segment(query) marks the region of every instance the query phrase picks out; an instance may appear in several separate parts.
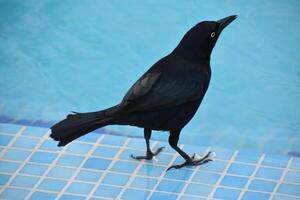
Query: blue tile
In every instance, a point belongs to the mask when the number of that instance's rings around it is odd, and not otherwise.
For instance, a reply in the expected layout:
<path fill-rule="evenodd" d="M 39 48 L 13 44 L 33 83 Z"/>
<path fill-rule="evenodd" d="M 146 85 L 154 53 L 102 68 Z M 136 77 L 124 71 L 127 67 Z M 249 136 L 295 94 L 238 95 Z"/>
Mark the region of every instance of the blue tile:
<path fill-rule="evenodd" d="M 109 147 L 99 146 L 101 147 L 97 147 L 97 150 L 96 148 L 92 155 L 97 156 L 112 158 L 114 157 L 119 150 L 118 148 Z"/>
<path fill-rule="evenodd" d="M 74 173 L 77 170 L 75 169 L 68 168 L 56 166 L 54 167 L 53 167 L 47 175 L 48 177 L 61 178 L 69 179 Z"/>
<path fill-rule="evenodd" d="M 102 174 L 101 172 L 97 172 L 84 170 L 81 170 L 75 179 L 77 180 L 86 181 L 93 182 L 97 182 L 100 178 Z"/>
<path fill-rule="evenodd" d="M 290 167 L 292 169 L 300 169 L 300 158 L 293 158 L 293 160 Z"/>
<path fill-rule="evenodd" d="M 116 162 L 115 162 L 111 170 L 112 171 L 123 172 L 130 173 L 134 173 L 132 172 L 136 169 L 137 165 L 136 163 L 131 163 L 122 161 L 118 161 Z"/>
<path fill-rule="evenodd" d="M 202 156 L 203 152 L 204 154 L 205 152 L 207 148 L 208 147 L 202 146 L 186 145 L 184 145 L 183 149 L 185 152 L 189 152 L 198 154 L 198 155 Z"/>
<path fill-rule="evenodd" d="M 283 183 L 282 183 L 279 188 L 278 191 L 278 193 L 289 194 L 291 195 L 300 196 L 300 185 L 293 184 Z"/>
<path fill-rule="evenodd" d="M 211 186 L 210 186 L 199 184 L 190 183 L 187 187 L 185 193 L 186 194 L 196 195 L 203 196 L 208 196 L 211 192 L 213 187 Z"/>
<path fill-rule="evenodd" d="M 69 187 L 68 186 L 67 192 L 81 194 L 87 194 L 93 189 L 94 185 L 92 184 L 86 183 L 72 182 Z"/>
<path fill-rule="evenodd" d="M 30 151 L 26 151 L 13 149 L 9 149 L 5 154 L 3 157 L 4 159 L 18 161 L 23 161 L 29 156 L 31 152 Z"/>
<path fill-rule="evenodd" d="M 27 148 L 31 149 L 35 148 L 35 147 L 39 141 L 38 139 L 29 138 L 25 137 L 20 137 L 14 142 L 13 146 L 16 147 L 23 148 Z"/>
<path fill-rule="evenodd" d="M 206 171 L 219 172 L 223 172 L 227 164 L 227 162 L 221 161 L 214 161 L 216 162 L 211 162 L 204 164 L 206 165 L 201 165 L 199 168 L 200 171 L 204 170 Z"/>
<path fill-rule="evenodd" d="M 24 130 L 22 134 L 24 135 L 36 137 L 41 137 L 46 134 L 49 130 L 49 129 L 41 127 L 35 127 L 27 126 L 25 130 Z"/>
<path fill-rule="evenodd" d="M 141 161 L 133 159 L 131 156 L 132 155 L 136 156 L 140 156 L 145 155 L 145 151 L 141 151 L 132 149 L 127 149 L 123 150 L 121 154 L 120 154 L 118 158 L 124 160 L 129 160 L 133 162 L 139 163 Z M 147 160 L 146 162 L 148 162 Z"/>
<path fill-rule="evenodd" d="M 127 145 L 127 147 L 135 149 L 146 149 L 146 144 L 144 139 L 132 138 L 131 138 Z"/>
<path fill-rule="evenodd" d="M 94 133 L 93 132 L 88 134 L 87 134 L 77 139 L 79 141 L 94 143 L 96 142 L 101 135 L 102 134 Z"/>
<path fill-rule="evenodd" d="M 28 174 L 33 175 L 38 175 L 40 176 L 47 170 L 48 166 L 35 164 L 31 164 L 27 163 L 21 170 L 20 173 Z"/>
<path fill-rule="evenodd" d="M 193 172 L 192 170 L 182 169 L 178 170 L 171 170 L 166 173 L 164 177 L 169 179 L 184 180 L 188 180 L 191 176 Z"/>
<path fill-rule="evenodd" d="M 264 167 L 260 167 L 255 176 L 258 177 L 270 179 L 279 180 L 282 174 L 283 170 L 279 169 L 270 168 Z"/>
<path fill-rule="evenodd" d="M 261 154 L 251 151 L 244 150 L 240 150 L 237 155 L 235 159 L 237 161 L 249 163 L 257 163 L 259 160 L 261 156 Z"/>
<path fill-rule="evenodd" d="M 53 191 L 61 191 L 64 187 L 66 185 L 67 181 L 56 180 L 52 179 L 44 179 L 38 187 L 38 189 L 48 190 Z"/>
<path fill-rule="evenodd" d="M 275 194 L 272 199 L 273 200 L 296 200 L 295 197 L 291 197 L 283 195 Z M 299 200 L 300 198 L 297 198 L 297 200 Z"/>
<path fill-rule="evenodd" d="M 60 200 L 85 200 L 86 198 L 85 197 L 72 195 L 65 194 L 61 196 Z"/>
<path fill-rule="evenodd" d="M 249 189 L 255 190 L 268 192 L 272 192 L 275 186 L 276 186 L 276 182 L 271 181 L 267 181 L 254 179 L 253 181 L 252 179 L 251 185 L 250 183 Z"/>
<path fill-rule="evenodd" d="M 33 154 L 30 159 L 30 162 L 47 163 L 52 163 L 56 157 L 58 155 L 54 153 L 42 152 L 36 152 L 34 153 Z"/>
<path fill-rule="evenodd" d="M 216 155 L 215 159 L 216 158 L 217 159 L 226 160 L 230 160 L 233 155 L 234 152 L 230 150 L 218 147 L 216 147 L 213 149 Z"/>
<path fill-rule="evenodd" d="M 13 137 L 12 136 L 4 135 L 0 135 L 0 145 L 5 146 L 7 146 L 10 142 Z"/>
<path fill-rule="evenodd" d="M 162 141 L 157 141 L 157 142 L 154 147 L 156 148 L 165 147 L 163 150 L 163 153 L 171 153 L 173 154 L 175 152 L 173 148 L 171 147 L 170 146 L 168 142 Z M 168 140 L 166 137 L 166 141 Z"/>
<path fill-rule="evenodd" d="M 55 200 L 55 199 L 57 195 L 58 194 L 43 192 L 37 191 L 33 193 L 29 200 Z"/>
<path fill-rule="evenodd" d="M 202 199 L 201 197 L 189 196 L 184 195 L 179 199 L 182 200 L 205 200 L 204 196 Z"/>
<path fill-rule="evenodd" d="M 103 144 L 115 146 L 122 146 L 126 140 L 128 138 L 124 137 L 109 135 L 105 135 L 103 139 L 102 139 L 100 143 Z"/>
<path fill-rule="evenodd" d="M 262 165 L 271 166 L 280 167 L 284 167 L 282 168 L 286 167 L 289 160 L 289 157 L 280 155 L 266 155 L 265 159 L 263 160 Z"/>
<path fill-rule="evenodd" d="M 112 173 L 107 173 L 109 174 L 106 174 L 102 182 L 102 183 L 114 185 L 124 186 L 128 181 L 130 177 L 127 175 L 116 174 Z"/>
<path fill-rule="evenodd" d="M 24 189 L 9 188 L 8 187 L 5 191 L 0 194 L 0 198 L 2 199 L 13 200 L 21 200 L 26 199 L 24 198 L 28 195 L 29 191 Z"/>
<path fill-rule="evenodd" d="M 300 172 L 298 171 L 289 171 L 286 176 L 284 180 L 287 181 L 291 182 L 300 183 Z"/>
<path fill-rule="evenodd" d="M 133 187 L 144 189 L 151 189 L 156 185 L 157 181 L 157 179 L 148 178 L 136 177 L 131 184 L 132 188 Z"/>
<path fill-rule="evenodd" d="M 111 162 L 112 161 L 107 159 L 95 158 L 92 157 L 88 159 L 87 158 L 86 162 L 85 162 L 83 167 L 86 168 L 92 169 L 103 170 L 107 169 L 107 168 Z"/>
<path fill-rule="evenodd" d="M 18 163 L 9 162 L 3 161 L 0 160 L 0 172 L 12 172 L 14 173 L 19 168 L 20 164 Z"/>
<path fill-rule="evenodd" d="M 215 184 L 218 180 L 220 178 L 220 174 L 207 172 L 199 171 L 194 175 L 194 176 L 192 180 L 194 182 L 204 183 L 209 184 Z"/>
<path fill-rule="evenodd" d="M 109 198 L 113 198 L 117 197 L 120 192 L 122 188 L 118 187 L 116 187 L 100 185 L 94 193 L 94 196 L 100 196 Z"/>
<path fill-rule="evenodd" d="M 242 199 L 243 200 L 255 200 L 253 199 L 258 200 L 269 200 L 270 195 L 265 193 L 254 192 L 250 191 L 246 191 L 243 196 Z"/>
<path fill-rule="evenodd" d="M 10 178 L 12 176 L 4 174 L 0 174 L 0 185 L 5 185 Z"/>
<path fill-rule="evenodd" d="M 22 126 L 14 124 L 0 123 L 0 132 L 5 133 L 11 134 L 15 134 L 20 130 Z"/>
<path fill-rule="evenodd" d="M 149 162 L 153 162 L 155 164 L 165 165 L 169 165 L 173 157 L 173 155 L 163 154 L 165 153 L 160 153 L 160 154 L 156 156 L 156 160 L 155 162 L 154 160 Z M 180 162 L 178 163 L 181 163 L 183 162 L 183 160 Z M 180 157 L 181 159 L 181 156 Z"/>
<path fill-rule="evenodd" d="M 14 179 L 11 183 L 12 187 L 13 186 L 28 187 L 31 188 L 38 182 L 39 178 L 35 177 L 27 176 L 19 175 L 14 178 Z"/>
<path fill-rule="evenodd" d="M 220 187 L 218 188 L 217 189 L 214 194 L 214 198 L 221 199 L 232 200 L 236 200 L 238 197 L 240 193 L 240 190 L 225 188 Z"/>
<path fill-rule="evenodd" d="M 174 165 L 181 164 L 185 162 L 184 158 L 178 154 L 177 153 L 176 158 L 172 163 L 168 162 L 167 164 L 170 165 Z M 186 166 L 183 168 L 181 169 L 189 168 L 193 168 L 193 166 Z"/>
<path fill-rule="evenodd" d="M 123 193 L 122 198 L 122 199 L 126 200 L 139 199 L 139 200 L 146 199 L 150 192 L 149 191 L 141 190 L 132 189 L 128 189 Z"/>
<path fill-rule="evenodd" d="M 175 193 L 180 193 L 183 188 L 185 184 L 184 182 L 176 181 L 162 180 L 159 184 L 157 188 L 158 191 L 163 191 Z"/>
<path fill-rule="evenodd" d="M 72 144 L 69 144 L 66 150 L 66 152 L 78 154 L 87 154 L 90 149 L 91 149 L 92 145 L 90 144 L 74 143 L 70 143 Z"/>
<path fill-rule="evenodd" d="M 58 160 L 57 163 L 58 165 L 69 166 L 79 166 L 83 160 L 85 158 L 81 156 L 66 155 L 62 155 Z"/>
<path fill-rule="evenodd" d="M 249 176 L 254 172 L 255 168 L 256 167 L 252 165 L 248 165 L 242 164 L 232 163 L 229 168 L 227 172 L 227 173 L 241 175 Z"/>
<path fill-rule="evenodd" d="M 150 200 L 175 200 L 177 199 L 177 195 L 173 194 L 162 193 L 158 192 L 154 192 L 151 197 Z"/>
<path fill-rule="evenodd" d="M 165 168 L 164 167 L 152 165 L 144 164 L 140 169 L 138 173 L 139 175 L 143 175 L 153 177 L 158 177 L 163 173 L 165 172 Z"/>
<path fill-rule="evenodd" d="M 234 176 L 226 175 L 221 182 L 221 185 L 233 187 L 238 188 L 243 188 L 247 182 L 248 179 L 246 178 Z"/>
<path fill-rule="evenodd" d="M 62 149 L 61 147 L 58 147 L 56 142 L 52 140 L 45 140 L 39 148 L 39 149 L 51 151 L 58 151 Z"/>

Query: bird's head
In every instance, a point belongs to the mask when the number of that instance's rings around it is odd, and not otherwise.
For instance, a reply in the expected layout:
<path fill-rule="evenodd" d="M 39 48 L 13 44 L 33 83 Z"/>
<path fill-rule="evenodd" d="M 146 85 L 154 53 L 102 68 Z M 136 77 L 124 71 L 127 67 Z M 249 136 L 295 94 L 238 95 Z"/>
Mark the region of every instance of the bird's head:
<path fill-rule="evenodd" d="M 228 25 L 237 18 L 236 14 L 216 21 L 204 21 L 199 23 L 189 30 L 184 36 L 177 47 L 175 48 L 174 53 L 178 53 L 181 56 L 183 56 L 189 59 L 198 60 L 208 59 L 209 62 L 211 53 L 221 33 L 227 25 Z"/>

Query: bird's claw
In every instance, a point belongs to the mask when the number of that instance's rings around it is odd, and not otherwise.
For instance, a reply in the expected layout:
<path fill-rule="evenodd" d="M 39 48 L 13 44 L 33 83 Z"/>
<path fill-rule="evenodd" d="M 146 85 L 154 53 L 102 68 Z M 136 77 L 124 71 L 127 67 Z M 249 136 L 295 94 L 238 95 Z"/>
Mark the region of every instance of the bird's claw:
<path fill-rule="evenodd" d="M 206 155 L 201 158 L 197 160 L 194 160 L 196 156 L 194 153 L 191 157 L 191 161 L 185 161 L 184 163 L 177 165 L 173 165 L 168 168 L 167 167 L 167 171 L 168 171 L 173 168 L 178 169 L 179 169 L 185 166 L 196 166 L 201 165 L 208 162 L 213 161 L 213 156 L 209 156 L 212 154 L 212 151 L 209 151 Z"/>
<path fill-rule="evenodd" d="M 146 156 L 135 156 L 131 154 L 131 156 L 133 159 L 140 160 L 150 160 L 155 156 L 159 154 L 165 147 L 162 147 L 158 148 L 153 154 L 150 150 L 150 152 L 147 152 Z"/>
<path fill-rule="evenodd" d="M 165 147 L 161 147 L 157 149 L 153 154 L 153 156 L 155 156 L 159 154 Z"/>

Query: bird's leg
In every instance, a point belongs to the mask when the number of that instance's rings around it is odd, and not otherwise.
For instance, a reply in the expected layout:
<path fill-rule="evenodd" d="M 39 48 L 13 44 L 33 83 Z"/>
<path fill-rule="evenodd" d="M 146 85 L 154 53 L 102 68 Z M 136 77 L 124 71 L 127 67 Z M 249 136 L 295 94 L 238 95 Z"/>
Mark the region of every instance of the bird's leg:
<path fill-rule="evenodd" d="M 131 155 L 132 158 L 139 160 L 143 159 L 150 160 L 156 155 L 160 153 L 164 148 L 165 147 L 161 147 L 157 149 L 154 153 L 151 151 L 150 144 L 150 139 L 152 131 L 151 129 L 146 129 L 145 127 L 144 132 L 144 136 L 146 143 L 147 150 L 146 155 L 147 156 L 135 156 Z"/>
<path fill-rule="evenodd" d="M 213 160 L 210 157 L 211 152 L 210 151 L 202 158 L 198 160 L 194 160 L 195 156 L 195 154 L 191 157 L 189 156 L 182 150 L 178 147 L 178 143 L 180 131 L 170 131 L 169 142 L 170 146 L 180 154 L 185 160 L 185 162 L 181 164 L 177 165 L 173 165 L 168 168 L 167 171 L 173 168 L 178 169 L 179 169 L 185 166 L 195 166 L 203 164 Z"/>

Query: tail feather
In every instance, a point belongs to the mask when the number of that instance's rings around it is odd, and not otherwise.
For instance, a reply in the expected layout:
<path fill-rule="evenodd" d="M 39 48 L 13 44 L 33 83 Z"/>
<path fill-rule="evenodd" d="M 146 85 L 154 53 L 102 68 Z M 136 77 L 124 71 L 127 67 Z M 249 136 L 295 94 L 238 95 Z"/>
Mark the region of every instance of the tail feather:
<path fill-rule="evenodd" d="M 107 111 L 111 112 L 111 108 L 106 110 L 95 112 L 86 113 L 82 113 L 72 112 L 74 113 L 68 115 L 65 119 L 59 122 L 51 127 L 51 133 L 50 137 L 59 142 L 58 146 L 64 146 L 74 140 L 92 131 L 110 124 L 112 123 L 113 119 L 111 115 L 106 115 Z"/>

